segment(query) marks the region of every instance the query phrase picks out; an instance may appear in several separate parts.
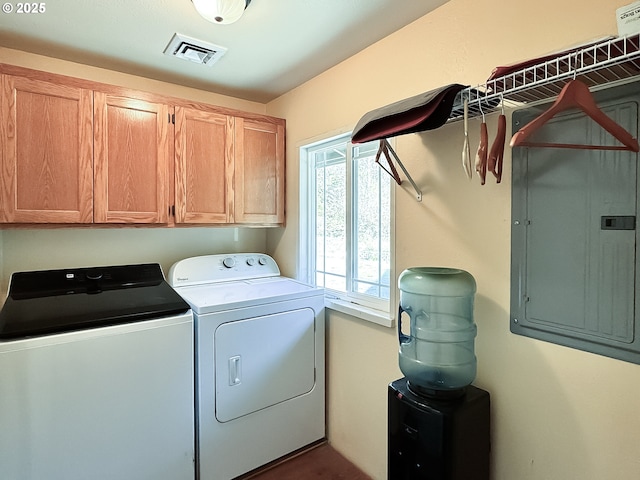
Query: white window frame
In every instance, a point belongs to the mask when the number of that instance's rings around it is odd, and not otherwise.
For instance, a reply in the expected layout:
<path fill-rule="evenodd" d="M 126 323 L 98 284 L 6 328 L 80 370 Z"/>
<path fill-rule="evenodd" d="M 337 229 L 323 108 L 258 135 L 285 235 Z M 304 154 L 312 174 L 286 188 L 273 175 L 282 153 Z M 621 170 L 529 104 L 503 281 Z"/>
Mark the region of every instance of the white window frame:
<path fill-rule="evenodd" d="M 353 292 L 341 292 L 325 288 L 325 306 L 330 309 L 342 312 L 383 326 L 392 327 L 396 300 L 395 275 L 395 224 L 394 220 L 395 202 L 395 190 L 390 180 L 390 210 L 389 214 L 390 222 L 390 283 L 389 300 L 367 296 Z M 309 190 L 314 172 L 308 152 L 316 147 L 334 142 L 339 143 L 350 140 L 350 132 L 325 136 L 308 141 L 299 147 L 300 187 L 299 195 L 300 199 L 299 246 L 298 278 L 310 284 L 315 285 L 315 252 L 311 251 L 312 240 L 311 235 L 315 228 L 315 207 L 309 194 Z M 352 253 L 353 239 L 351 233 L 352 227 L 351 209 L 347 207 L 347 263 L 350 269 L 354 267 Z M 346 182 L 347 188 L 347 205 L 352 204 L 352 194 L 353 184 L 351 162 L 347 162 Z M 351 277 L 351 272 L 347 271 L 347 279 Z"/>

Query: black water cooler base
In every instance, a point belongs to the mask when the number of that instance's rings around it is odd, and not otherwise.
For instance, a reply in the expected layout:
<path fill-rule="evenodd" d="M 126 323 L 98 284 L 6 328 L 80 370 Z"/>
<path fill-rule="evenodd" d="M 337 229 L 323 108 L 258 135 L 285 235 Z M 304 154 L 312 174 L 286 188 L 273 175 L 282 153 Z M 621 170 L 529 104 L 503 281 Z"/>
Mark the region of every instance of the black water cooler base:
<path fill-rule="evenodd" d="M 406 378 L 402 378 L 391 383 L 388 389 L 388 480 L 489 480 L 490 446 L 490 393 L 473 386 L 466 387 L 465 394 L 459 398 L 446 400 L 428 398 L 417 395 L 409 389 Z"/>

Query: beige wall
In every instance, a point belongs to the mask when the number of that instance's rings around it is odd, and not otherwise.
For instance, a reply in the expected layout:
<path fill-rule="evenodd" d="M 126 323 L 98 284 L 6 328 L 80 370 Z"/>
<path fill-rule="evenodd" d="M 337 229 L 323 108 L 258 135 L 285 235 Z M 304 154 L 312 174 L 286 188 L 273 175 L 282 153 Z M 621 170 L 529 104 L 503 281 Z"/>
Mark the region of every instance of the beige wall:
<path fill-rule="evenodd" d="M 424 192 L 423 203 L 416 202 L 408 186 L 398 187 L 396 201 L 397 273 L 412 265 L 439 265 L 461 267 L 471 272 L 479 283 L 476 304 L 478 375 L 475 383 L 492 394 L 492 479 L 497 480 L 635 480 L 640 478 L 640 366 L 514 335 L 509 332 L 510 152 L 506 151 L 504 181 L 498 186 L 490 179 L 485 187 L 465 179 L 461 166 L 462 126 L 459 122 L 432 132 L 397 137 L 396 151 Z M 287 118 L 287 228 L 268 232 L 267 244 L 286 274 L 294 275 L 297 267 L 292 252 L 297 250 L 298 147 L 317 136 L 349 130 L 366 111 L 450 83 L 481 84 L 495 66 L 511 63 L 616 32 L 615 10 L 631 0 L 540 0 L 535 2 L 492 0 L 452 0 L 441 8 L 267 105 L 267 113 Z M 401 376 L 397 366 L 397 339 L 395 331 L 337 313 L 328 313 L 328 431 L 331 444 L 376 479 L 386 479 L 386 384 Z M 478 145 L 479 120 L 470 121 L 472 150 Z M 490 136 L 496 135 L 494 114 L 488 118 Z"/>
<path fill-rule="evenodd" d="M 88 80 L 113 85 L 164 95 L 171 96 L 254 113 L 264 114 L 266 109 L 264 104 L 236 98 L 182 86 L 159 81 L 149 78 L 131 75 L 78 63 L 70 62 L 16 50 L 0 47 L 0 63 L 4 63 Z"/>
<path fill-rule="evenodd" d="M 217 253 L 265 251 L 265 233 L 263 229 L 222 228 L 73 228 L 4 230 L 0 238 L 2 255 L 3 292 L 5 291 L 12 272 L 34 270 L 109 265 L 147 263 L 159 263 L 166 275 L 173 263 L 187 257 Z"/>
<path fill-rule="evenodd" d="M 264 229 L 214 227 L 216 228 L 111 228 L 86 229 L 74 228 L 25 230 L 5 229 L 0 232 L 0 291 L 5 293 L 11 272 L 27 270 L 151 262 L 160 263 L 166 273 L 174 261 L 190 256 L 217 253 L 252 251 L 264 252 L 266 247 L 266 234 Z M 257 113 L 265 113 L 266 105 L 148 79 L 4 48 L 0 48 L 0 62 L 146 91 Z"/>

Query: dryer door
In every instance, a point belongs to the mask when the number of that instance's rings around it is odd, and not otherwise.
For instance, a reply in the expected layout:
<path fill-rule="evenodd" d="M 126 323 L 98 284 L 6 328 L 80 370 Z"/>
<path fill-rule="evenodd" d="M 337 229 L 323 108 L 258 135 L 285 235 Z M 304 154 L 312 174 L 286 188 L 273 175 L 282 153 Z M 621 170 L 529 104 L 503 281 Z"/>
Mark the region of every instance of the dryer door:
<path fill-rule="evenodd" d="M 216 396 L 216 417 L 219 422 L 226 422 L 310 392 L 315 384 L 315 324 L 315 315 L 313 310 L 308 308 L 294 310 L 222 324 L 216 329 L 214 339 Z"/>

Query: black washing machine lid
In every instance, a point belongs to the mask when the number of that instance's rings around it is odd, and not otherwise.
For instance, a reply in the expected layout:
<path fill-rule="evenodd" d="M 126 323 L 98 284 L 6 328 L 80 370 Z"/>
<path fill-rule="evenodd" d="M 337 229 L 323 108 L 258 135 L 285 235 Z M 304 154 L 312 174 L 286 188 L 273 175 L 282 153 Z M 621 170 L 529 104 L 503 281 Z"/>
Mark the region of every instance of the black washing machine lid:
<path fill-rule="evenodd" d="M 165 280 L 159 264 L 140 264 L 136 265 L 112 266 L 21 272 L 12 274 L 8 296 L 0 314 L 0 340 L 13 339 L 128 323 L 180 314 L 188 311 L 189 306 Z"/>

